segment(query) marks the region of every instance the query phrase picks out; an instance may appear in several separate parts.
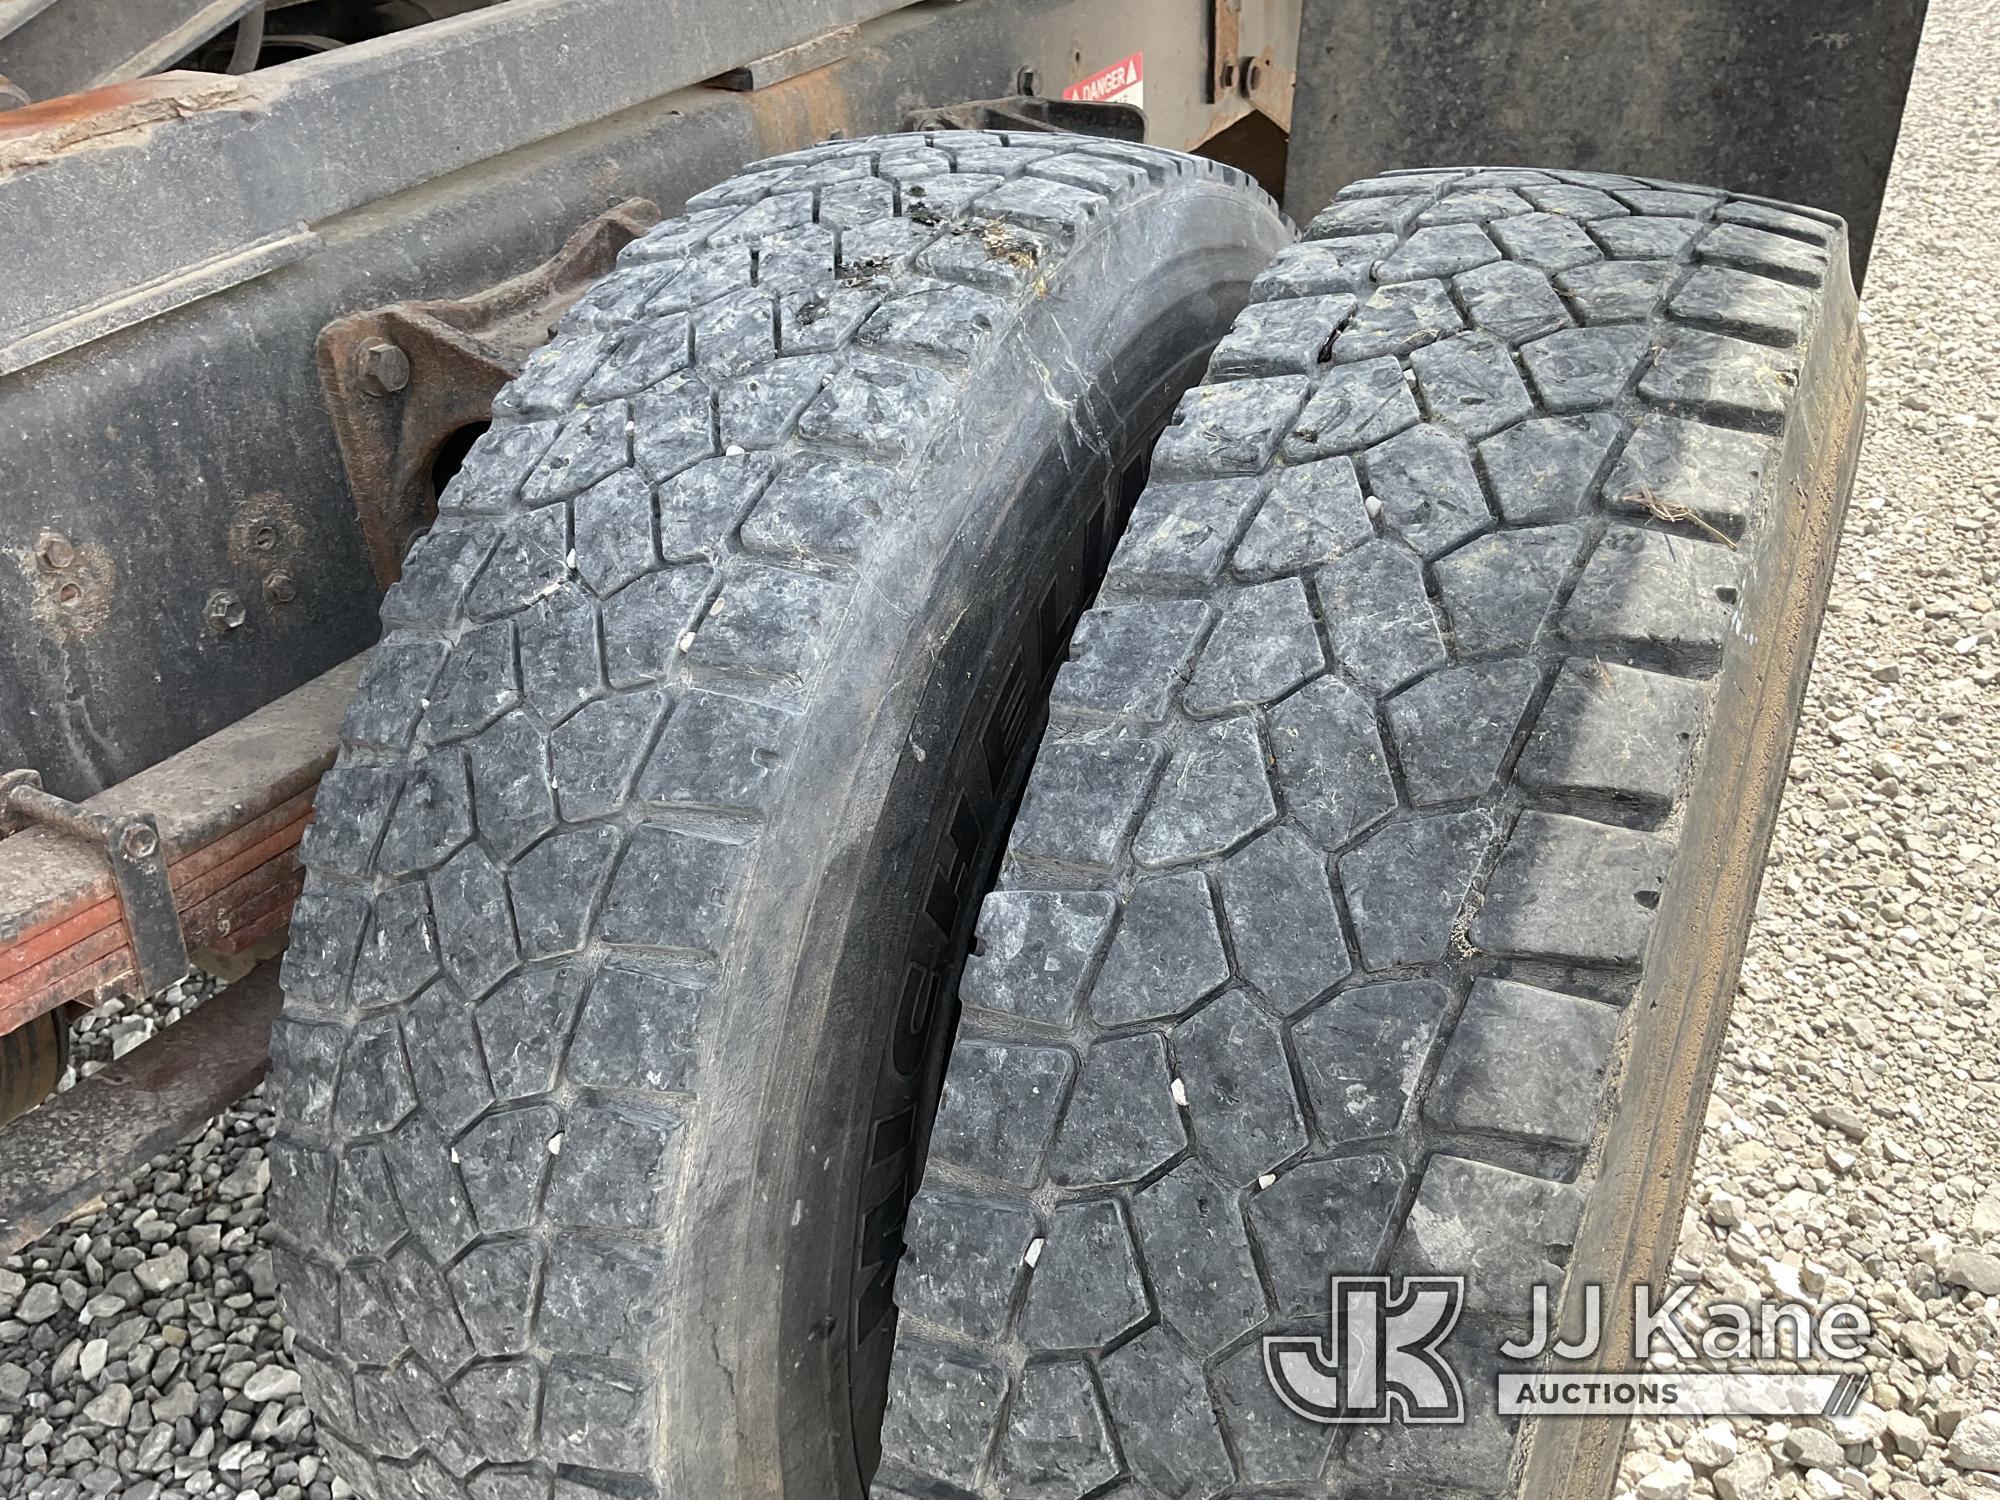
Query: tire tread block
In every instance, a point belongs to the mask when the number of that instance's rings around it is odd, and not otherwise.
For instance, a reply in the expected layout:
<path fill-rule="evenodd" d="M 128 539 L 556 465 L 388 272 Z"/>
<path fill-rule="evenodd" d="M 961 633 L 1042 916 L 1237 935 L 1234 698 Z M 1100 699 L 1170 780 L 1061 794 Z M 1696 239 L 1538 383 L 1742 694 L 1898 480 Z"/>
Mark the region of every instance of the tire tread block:
<path fill-rule="evenodd" d="M 1136 1235 L 1105 1240 L 1095 1275 L 1147 1290 L 1160 1322 L 1130 1337 L 1136 1292 L 1117 1315 L 1064 1336 L 1092 1346 L 1117 1444 L 1138 1487 L 1215 1497 L 1312 1490 L 1495 1494 L 1508 1485 L 1515 1427 L 1480 1409 L 1464 1428 L 1363 1431 L 1334 1454 L 1333 1432 L 1285 1410 L 1266 1379 L 1259 1333 L 1326 1333 L 1327 1277 L 1396 1271 L 1473 1275 L 1471 1324 L 1523 1327 L 1528 1288 L 1562 1281 L 1588 1191 L 1576 1180 L 1612 1106 L 1625 994 L 1661 959 L 1654 921 L 1715 702 L 1708 678 L 1738 645 L 1743 590 L 1768 585 L 1779 441 L 1793 420 L 1804 351 L 1830 327 L 1827 268 L 1845 244 L 1837 222 L 1700 189 L 1601 174 L 1440 171 L 1389 175 L 1352 186 L 1270 267 L 1142 497 L 1104 594 L 1081 627 L 1094 706 L 1150 695 L 1119 721 L 1118 755 L 1138 764 L 1151 746 L 1158 776 L 1085 784 L 1073 729 L 1053 730 L 1027 796 L 1060 799 L 1066 846 L 1096 848 L 1062 883 L 1123 902 L 1104 966 L 1065 1040 L 1127 1066 L 1084 1070 L 1056 1128 L 1062 1142 L 1103 1133 L 1156 1104 L 1150 1037 L 1166 1039 L 1186 1152 L 1130 1181 L 1099 1168 L 1085 1190 L 1094 1213 L 1128 1212 Z M 996 1102 L 1020 1087 L 969 1010 L 946 1086 Z M 1215 726 L 1261 746 L 1276 818 L 1239 809 Z M 1037 824 L 1014 842 L 994 903 L 1043 882 L 1052 848 Z M 1192 667 L 1159 622 L 1162 603 L 1206 605 L 1217 619 Z M 1012 1202 L 1061 1201 L 1081 1180 L 1059 1154 L 1005 1189 Z M 890 1449 L 894 1462 L 988 1500 L 1008 1492 L 994 1469 L 926 1469 L 914 1451 Z M 1321 363 L 1293 363 L 1339 296 L 1356 299 Z M 1284 583 L 1299 579 L 1326 669 L 1315 673 Z M 1068 1256 L 1051 1293 L 1047 1258 L 1027 1268 L 1028 1305 L 1078 1284 Z M 1000 1366 L 1024 1330 L 1019 1318 L 977 1344 Z M 1163 1128 L 1115 1169 L 1137 1171 L 1174 1143 Z M 891 1384 L 903 1393 L 927 1376 L 899 1359 Z M 1178 697 L 1160 690 L 1172 662 L 1191 676 Z M 1467 1345 L 1469 1392 L 1492 1372 Z"/>

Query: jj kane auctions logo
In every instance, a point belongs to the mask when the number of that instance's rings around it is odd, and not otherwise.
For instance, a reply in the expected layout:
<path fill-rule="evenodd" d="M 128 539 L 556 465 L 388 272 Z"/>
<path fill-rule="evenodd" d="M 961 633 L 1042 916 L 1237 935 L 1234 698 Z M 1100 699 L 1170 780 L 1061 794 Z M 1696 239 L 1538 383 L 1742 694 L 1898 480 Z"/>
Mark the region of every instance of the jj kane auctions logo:
<path fill-rule="evenodd" d="M 1534 1288 L 1529 1335 L 1499 1344 L 1501 1359 L 1524 1368 L 1498 1376 L 1494 1402 L 1500 1415 L 1601 1415 L 1620 1414 L 1838 1416 L 1854 1410 L 1867 1384 L 1859 1372 L 1741 1369 L 1676 1371 L 1677 1360 L 1757 1364 L 1819 1359 L 1858 1361 L 1871 1331 L 1866 1311 L 1851 1303 L 1816 1310 L 1799 1304 L 1711 1302 L 1701 1309 L 1703 1332 L 1695 1339 L 1684 1324 L 1694 1289 L 1679 1287 L 1657 1303 L 1649 1287 L 1634 1288 L 1630 1369 L 1575 1368 L 1575 1362 L 1597 1358 L 1603 1341 L 1602 1288 L 1583 1287 L 1583 1330 L 1569 1341 L 1554 1333 L 1549 1287 Z M 1263 1340 L 1265 1371 L 1276 1394 L 1293 1413 L 1316 1423 L 1456 1424 L 1466 1421 L 1465 1388 L 1443 1349 L 1466 1304 L 1466 1277 L 1331 1277 L 1327 1336 L 1268 1336 Z M 1549 1354 L 1566 1363 L 1559 1373 L 1538 1373 L 1530 1367 Z"/>

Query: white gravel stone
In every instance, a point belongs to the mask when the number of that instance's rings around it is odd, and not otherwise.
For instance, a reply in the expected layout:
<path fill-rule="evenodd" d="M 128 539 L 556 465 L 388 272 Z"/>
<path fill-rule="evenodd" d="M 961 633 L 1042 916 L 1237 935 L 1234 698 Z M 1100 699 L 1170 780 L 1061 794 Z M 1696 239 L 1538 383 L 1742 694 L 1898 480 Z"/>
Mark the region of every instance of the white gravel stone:
<path fill-rule="evenodd" d="M 131 1414 L 133 1402 L 133 1393 L 128 1385 L 120 1382 L 111 1384 L 98 1396 L 85 1406 L 83 1415 L 88 1420 L 106 1428 L 122 1428 Z"/>
<path fill-rule="evenodd" d="M 1864 1400 L 1849 1415 L 1829 1420 L 1828 1426 L 1834 1441 L 1844 1448 L 1875 1445 L 1880 1441 L 1886 1429 L 1887 1415 L 1881 1408 Z"/>
<path fill-rule="evenodd" d="M 1638 1481 L 1635 1491 L 1640 1500 L 1686 1500 L 1692 1489 L 1694 1475 L 1692 1467 L 1684 1460 L 1676 1460 L 1662 1465 Z"/>
<path fill-rule="evenodd" d="M 133 1268 L 133 1277 L 146 1292 L 157 1295 L 186 1284 L 189 1270 L 188 1252 L 177 1245 L 161 1254 L 143 1261 Z"/>
<path fill-rule="evenodd" d="M 45 1323 L 61 1309 L 62 1301 L 58 1288 L 49 1282 L 37 1282 L 29 1288 L 19 1300 L 14 1316 L 22 1323 L 36 1325 Z"/>
<path fill-rule="evenodd" d="M 1978 1251 L 1960 1250 L 1951 1256 L 1942 1269 L 1941 1278 L 1947 1285 L 1968 1289 L 1983 1297 L 2000 1296 L 2000 1257 Z"/>
<path fill-rule="evenodd" d="M 1910 1458 L 1918 1457 L 1924 1452 L 1930 1440 L 1930 1432 L 1923 1421 L 1912 1413 L 1899 1410 L 1886 1414 L 1885 1433 L 1888 1445 L 1894 1452 Z"/>
<path fill-rule="evenodd" d="M 257 1370 L 243 1384 L 242 1393 L 245 1398 L 255 1403 L 276 1402 L 297 1394 L 300 1390 L 300 1378 L 294 1370 L 268 1365 Z"/>
<path fill-rule="evenodd" d="M 1683 1455 L 1696 1469 L 1705 1472 L 1720 1468 L 1732 1462 L 1737 1455 L 1738 1449 L 1735 1433 L 1727 1425 L 1715 1424 L 1696 1431 L 1687 1438 L 1682 1449 Z"/>
<path fill-rule="evenodd" d="M 1843 1460 L 1840 1444 L 1830 1435 L 1813 1428 L 1797 1428 L 1785 1438 L 1782 1448 L 1785 1459 L 1802 1468 L 1831 1470 L 1839 1467 Z"/>
<path fill-rule="evenodd" d="M 1947 1455 L 1952 1463 L 1962 1469 L 1987 1473 L 2000 1473 L 2000 1410 L 1985 1410 L 1962 1421 L 1954 1432 Z"/>
<path fill-rule="evenodd" d="M 0 1301 L 11 1315 L 0 1320 L 0 1498 L 14 1500 L 353 1500 L 320 1457 L 277 1306 L 261 1194 L 269 1179 L 266 1152 L 273 1121 L 255 1093 L 126 1183 L 111 1189 L 91 1212 L 26 1247 L 0 1267 Z M 120 1023 L 166 1024 L 217 987 L 195 981 L 144 1006 L 104 1007 L 78 1021 L 73 1055 L 84 1070 L 110 1056 L 109 1028 Z"/>
<path fill-rule="evenodd" d="M 1770 1459 L 1762 1449 L 1753 1448 L 1746 1451 L 1728 1465 L 1714 1473 L 1711 1483 L 1719 1500 L 1765 1500 L 1770 1491 L 1774 1475 L 1774 1469 Z"/>

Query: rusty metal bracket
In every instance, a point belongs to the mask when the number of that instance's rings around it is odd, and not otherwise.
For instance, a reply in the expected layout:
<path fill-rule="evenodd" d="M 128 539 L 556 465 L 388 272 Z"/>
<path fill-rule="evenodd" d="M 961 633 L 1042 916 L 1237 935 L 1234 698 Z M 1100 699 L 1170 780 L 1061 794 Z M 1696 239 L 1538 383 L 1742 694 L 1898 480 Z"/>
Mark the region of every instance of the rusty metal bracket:
<path fill-rule="evenodd" d="M 320 378 L 374 573 L 385 588 L 397 579 L 406 548 L 436 515 L 435 466 L 455 437 L 486 424 L 495 394 L 518 373 L 522 360 L 546 341 L 562 314 L 595 280 L 613 268 L 618 252 L 661 217 L 652 201 L 633 197 L 584 224 L 551 258 L 516 277 L 463 298 L 400 302 L 351 314 L 326 324 L 315 343 Z"/>
<path fill-rule="evenodd" d="M 1242 24 L 1242 0 L 1211 0 L 1209 33 L 1210 49 L 1207 94 L 1209 102 L 1218 102 L 1237 92 L 1241 86 L 1240 39 Z"/>
<path fill-rule="evenodd" d="M 114 880 L 142 994 L 155 994 L 186 976 L 191 965 L 158 828 L 152 814 L 138 813 L 113 816 L 94 812 L 42 790 L 37 771 L 17 770 L 0 774 L 0 831 L 10 832 L 27 823 L 43 825 L 104 851 Z"/>
<path fill-rule="evenodd" d="M 912 110 L 906 115 L 905 130 L 1003 129 L 1072 133 L 1136 142 L 1146 139 L 1146 116 L 1142 107 L 1120 102 L 1053 99 L 1026 93 L 988 100 L 978 100 Z"/>

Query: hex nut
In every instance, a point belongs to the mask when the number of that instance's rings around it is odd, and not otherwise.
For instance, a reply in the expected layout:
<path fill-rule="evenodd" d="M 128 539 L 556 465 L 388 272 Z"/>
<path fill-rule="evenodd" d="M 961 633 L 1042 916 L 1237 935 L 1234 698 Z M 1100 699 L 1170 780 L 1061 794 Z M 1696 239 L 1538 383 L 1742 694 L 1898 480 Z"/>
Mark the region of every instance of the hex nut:
<path fill-rule="evenodd" d="M 297 597 L 297 583 L 289 572 L 279 570 L 269 574 L 264 583 L 264 592 L 267 599 L 271 604 L 280 605 L 290 603 Z"/>
<path fill-rule="evenodd" d="M 133 824 L 124 829 L 120 837 L 120 849 L 128 858 L 139 859 L 150 857 L 158 848 L 158 837 L 155 831 L 143 824 Z"/>
<path fill-rule="evenodd" d="M 396 345 L 384 341 L 365 346 L 360 355 L 360 369 L 365 384 L 376 395 L 389 395 L 402 391 L 408 384 L 411 371 L 407 355 Z"/>
<path fill-rule="evenodd" d="M 75 546 L 67 537 L 54 533 L 44 533 L 40 540 L 38 555 L 43 565 L 51 571 L 60 572 L 72 566 L 76 560 L 77 554 Z"/>
<path fill-rule="evenodd" d="M 217 590 L 209 596 L 204 609 L 204 617 L 212 628 L 219 633 L 225 633 L 241 626 L 247 617 L 247 610 L 241 597 L 232 590 Z"/>

